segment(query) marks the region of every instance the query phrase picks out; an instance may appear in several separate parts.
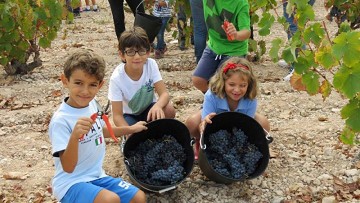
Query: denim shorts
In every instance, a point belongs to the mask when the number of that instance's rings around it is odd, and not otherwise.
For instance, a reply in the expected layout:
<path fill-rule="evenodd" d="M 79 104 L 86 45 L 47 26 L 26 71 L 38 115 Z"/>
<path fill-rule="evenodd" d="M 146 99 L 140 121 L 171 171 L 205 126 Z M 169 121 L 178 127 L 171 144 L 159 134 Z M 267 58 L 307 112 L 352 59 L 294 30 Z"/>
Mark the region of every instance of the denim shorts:
<path fill-rule="evenodd" d="M 232 56 L 224 55 L 219 55 L 214 52 L 208 47 L 207 46 L 204 50 L 202 55 L 193 74 L 193 76 L 195 76 L 208 80 L 213 76 L 220 65 L 225 61 L 231 57 Z M 239 56 L 237 57 L 241 57 L 245 58 L 245 56 Z"/>
<path fill-rule="evenodd" d="M 87 202 L 93 202 L 98 194 L 102 189 L 106 189 L 115 193 L 120 197 L 121 203 L 127 203 L 131 201 L 135 195 L 139 190 L 138 188 L 125 181 L 120 178 L 116 178 L 109 176 L 102 178 L 93 181 L 87 182 L 83 182 L 77 183 L 70 187 L 70 188 L 65 195 L 61 200 L 61 203 Z"/>
<path fill-rule="evenodd" d="M 123 116 L 126 121 L 128 124 L 130 126 L 140 121 L 147 121 L 147 117 L 148 113 L 152 107 L 155 103 L 156 102 L 154 102 L 150 104 L 142 113 L 138 115 L 130 114 L 124 114 Z"/>

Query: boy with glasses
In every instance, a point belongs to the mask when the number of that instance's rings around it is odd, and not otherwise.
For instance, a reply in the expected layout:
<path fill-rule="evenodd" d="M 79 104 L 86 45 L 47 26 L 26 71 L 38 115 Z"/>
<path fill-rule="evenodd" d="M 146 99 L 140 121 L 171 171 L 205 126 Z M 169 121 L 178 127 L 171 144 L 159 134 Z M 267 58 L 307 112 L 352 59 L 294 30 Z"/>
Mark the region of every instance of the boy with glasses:
<path fill-rule="evenodd" d="M 162 78 L 157 64 L 154 59 L 149 58 L 150 52 L 150 44 L 146 32 L 140 27 L 134 27 L 133 29 L 123 32 L 119 39 L 118 51 L 123 63 L 120 63 L 115 69 L 110 79 L 108 97 L 111 103 L 114 124 L 117 126 L 130 126 L 139 121 L 151 121 L 163 118 L 175 118 L 175 110 L 170 101 L 170 97 Z"/>

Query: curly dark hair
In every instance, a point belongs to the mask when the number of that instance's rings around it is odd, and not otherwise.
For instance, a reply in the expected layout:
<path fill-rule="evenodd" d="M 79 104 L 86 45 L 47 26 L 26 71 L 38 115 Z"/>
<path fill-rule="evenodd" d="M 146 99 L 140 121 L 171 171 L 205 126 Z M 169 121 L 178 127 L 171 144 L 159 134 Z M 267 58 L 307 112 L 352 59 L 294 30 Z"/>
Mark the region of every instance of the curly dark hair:
<path fill-rule="evenodd" d="M 79 69 L 82 70 L 92 76 L 94 76 L 101 82 L 103 81 L 105 74 L 105 70 L 106 64 L 103 58 L 96 54 L 91 51 L 85 50 L 80 50 L 71 54 L 67 59 L 64 65 L 64 74 L 67 79 L 70 79 L 71 76 L 74 71 Z"/>

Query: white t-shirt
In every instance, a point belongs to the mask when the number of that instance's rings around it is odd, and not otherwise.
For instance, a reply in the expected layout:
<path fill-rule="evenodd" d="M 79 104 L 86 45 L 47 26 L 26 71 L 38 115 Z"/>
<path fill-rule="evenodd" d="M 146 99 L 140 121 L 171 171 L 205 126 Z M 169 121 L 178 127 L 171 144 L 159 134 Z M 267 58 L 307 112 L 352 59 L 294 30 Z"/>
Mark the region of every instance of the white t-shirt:
<path fill-rule="evenodd" d="M 143 71 L 142 75 L 140 79 L 136 81 L 132 80 L 125 72 L 125 64 L 123 63 L 119 64 L 115 69 L 110 79 L 109 86 L 108 99 L 111 101 L 122 101 L 123 109 L 123 113 L 130 114 L 138 115 L 142 113 L 150 104 L 157 101 L 154 89 L 154 84 L 162 80 L 162 78 L 157 64 L 154 59 L 148 58 L 146 63 L 144 64 Z"/>
<path fill-rule="evenodd" d="M 66 149 L 71 134 L 76 123 L 80 117 L 90 117 L 92 114 L 97 112 L 96 100 L 92 100 L 88 106 L 84 108 L 74 108 L 65 103 L 66 99 L 65 99 L 53 116 L 50 122 L 49 129 L 49 135 L 52 145 L 52 152 L 55 164 L 55 175 L 52 180 L 52 187 L 54 196 L 60 201 L 66 193 L 69 188 L 76 183 L 92 181 L 107 176 L 102 167 L 105 154 L 105 141 L 103 135 L 103 126 L 105 122 L 100 119 L 96 119 L 96 122 L 91 130 L 78 142 L 79 148 L 78 161 L 74 171 L 71 173 L 64 172 L 58 153 Z"/>

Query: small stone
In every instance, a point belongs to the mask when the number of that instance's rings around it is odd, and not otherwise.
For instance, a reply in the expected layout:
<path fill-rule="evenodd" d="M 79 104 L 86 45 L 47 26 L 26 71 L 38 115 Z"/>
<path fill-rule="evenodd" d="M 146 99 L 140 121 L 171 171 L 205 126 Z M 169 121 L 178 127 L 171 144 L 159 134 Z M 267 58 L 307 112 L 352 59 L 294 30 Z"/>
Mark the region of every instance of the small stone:
<path fill-rule="evenodd" d="M 350 176 L 354 176 L 358 174 L 358 170 L 356 169 L 351 169 L 349 170 L 345 170 L 345 175 L 349 177 Z"/>
<path fill-rule="evenodd" d="M 327 196 L 329 197 L 325 197 L 322 199 L 322 203 L 336 203 L 336 200 L 334 196 Z"/>

